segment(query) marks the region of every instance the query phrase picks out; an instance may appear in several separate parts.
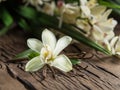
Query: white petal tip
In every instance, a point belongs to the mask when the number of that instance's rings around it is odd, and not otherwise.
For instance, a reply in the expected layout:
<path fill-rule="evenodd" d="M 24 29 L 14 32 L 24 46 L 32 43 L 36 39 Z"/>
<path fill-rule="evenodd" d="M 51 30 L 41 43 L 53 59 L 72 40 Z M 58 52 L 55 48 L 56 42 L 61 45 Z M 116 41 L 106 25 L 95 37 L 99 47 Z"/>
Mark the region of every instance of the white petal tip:
<path fill-rule="evenodd" d="M 25 69 L 26 72 L 30 72 L 32 71 L 28 68 L 28 64 L 26 64 Z"/>
<path fill-rule="evenodd" d="M 41 52 L 40 51 L 43 46 L 42 42 L 39 40 L 34 38 L 30 38 L 27 40 L 27 44 L 29 48 L 37 52 Z"/>
<path fill-rule="evenodd" d="M 56 56 L 64 49 L 71 43 L 72 39 L 72 38 L 68 36 L 63 36 L 65 37 L 60 38 L 57 43 L 56 46 L 55 51 L 54 49 L 54 54 L 52 55 Z"/>
<path fill-rule="evenodd" d="M 72 69 L 72 67 L 69 67 L 68 70 L 64 71 L 65 72 L 70 72 Z"/>
<path fill-rule="evenodd" d="M 25 71 L 28 72 L 29 72 L 29 69 L 26 68 Z"/>
<path fill-rule="evenodd" d="M 47 29 L 44 29 L 42 33 L 51 33 L 51 31 L 46 28 Z"/>
<path fill-rule="evenodd" d="M 68 39 L 69 39 L 70 43 L 72 40 L 72 38 L 68 36 L 64 36 Z"/>

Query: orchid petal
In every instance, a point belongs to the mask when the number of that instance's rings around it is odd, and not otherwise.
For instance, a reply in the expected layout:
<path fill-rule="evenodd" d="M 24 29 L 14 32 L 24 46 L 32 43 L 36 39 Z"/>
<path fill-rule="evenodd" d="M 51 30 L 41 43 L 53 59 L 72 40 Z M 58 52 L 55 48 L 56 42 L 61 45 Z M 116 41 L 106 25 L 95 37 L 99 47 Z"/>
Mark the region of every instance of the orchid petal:
<path fill-rule="evenodd" d="M 117 42 L 118 38 L 118 36 L 115 36 L 111 41 L 110 43 L 111 47 L 114 47 L 116 42 Z"/>
<path fill-rule="evenodd" d="M 65 72 L 67 72 L 71 70 L 72 70 L 72 64 L 68 57 L 64 55 L 61 55 L 59 56 L 55 59 L 51 65 L 52 66 L 53 66 Z"/>
<path fill-rule="evenodd" d="M 90 13 L 91 13 L 89 8 L 86 6 L 81 6 L 81 9 L 84 14 L 88 17 L 90 17 Z"/>
<path fill-rule="evenodd" d="M 101 21 L 98 25 L 103 32 L 108 32 L 113 31 L 113 30 L 117 23 L 117 21 L 112 19 L 109 19 L 109 20 L 102 22 Z"/>
<path fill-rule="evenodd" d="M 115 50 L 116 52 L 120 52 L 120 37 L 119 37 L 115 46 Z"/>
<path fill-rule="evenodd" d="M 96 16 L 103 14 L 107 8 L 108 7 L 102 6 L 97 6 L 91 9 L 91 13 Z"/>
<path fill-rule="evenodd" d="M 95 7 L 97 4 L 97 0 L 89 0 L 87 4 L 88 7 L 91 8 Z"/>
<path fill-rule="evenodd" d="M 104 38 L 107 40 L 111 40 L 115 35 L 116 34 L 112 31 L 106 34 L 108 35 Z"/>
<path fill-rule="evenodd" d="M 107 20 L 108 17 L 112 11 L 112 9 L 110 9 L 106 11 L 102 16 L 103 21 L 104 20 Z"/>
<path fill-rule="evenodd" d="M 42 33 L 42 40 L 44 45 L 46 45 L 50 46 L 50 47 L 53 51 L 56 45 L 56 38 L 54 34 L 50 31 L 47 29 L 45 29 Z"/>
<path fill-rule="evenodd" d="M 120 52 L 116 52 L 117 55 L 120 59 Z"/>
<path fill-rule="evenodd" d="M 116 50 L 115 52 L 115 45 L 118 39 L 118 36 L 117 36 L 113 38 L 110 43 L 112 50 L 112 54 L 115 54 Z"/>
<path fill-rule="evenodd" d="M 103 40 L 104 36 L 104 34 L 98 26 L 94 25 L 93 28 L 94 28 L 92 32 L 92 35 L 93 39 L 98 40 Z"/>
<path fill-rule="evenodd" d="M 72 38 L 68 36 L 63 36 L 65 37 L 60 38 L 57 43 L 56 46 L 55 50 L 54 51 L 53 55 L 56 56 L 65 48 L 71 43 L 72 39 Z"/>
<path fill-rule="evenodd" d="M 87 21 L 78 19 L 76 22 L 76 24 L 79 28 L 83 29 L 86 33 L 89 33 L 91 28 L 91 27 Z"/>
<path fill-rule="evenodd" d="M 42 68 L 44 65 L 43 61 L 41 60 L 39 56 L 36 57 L 32 59 L 27 63 L 25 67 L 25 71 L 28 71 L 33 72 L 38 70 Z"/>
<path fill-rule="evenodd" d="M 87 4 L 87 0 L 80 0 L 81 5 L 86 5 Z"/>
<path fill-rule="evenodd" d="M 111 51 L 111 47 L 109 41 L 108 40 L 104 40 L 105 46 L 106 49 L 110 51 Z"/>
<path fill-rule="evenodd" d="M 37 39 L 33 38 L 31 38 L 27 40 L 27 44 L 29 48 L 37 52 L 40 52 L 42 47 L 43 47 L 43 45 L 41 41 Z"/>

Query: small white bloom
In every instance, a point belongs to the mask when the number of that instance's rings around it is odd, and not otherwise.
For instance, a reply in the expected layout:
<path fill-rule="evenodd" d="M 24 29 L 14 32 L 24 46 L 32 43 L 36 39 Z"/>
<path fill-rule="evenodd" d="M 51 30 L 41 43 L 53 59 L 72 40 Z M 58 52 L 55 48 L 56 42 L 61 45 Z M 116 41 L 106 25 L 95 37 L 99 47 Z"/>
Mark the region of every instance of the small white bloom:
<path fill-rule="evenodd" d="M 82 20 L 78 19 L 76 23 L 76 25 L 86 31 L 88 37 L 92 38 L 90 39 L 97 41 L 95 42 L 104 41 L 104 39 L 108 39 L 109 40 L 114 36 L 114 32 L 113 32 L 115 25 L 116 27 L 117 21 L 112 18 L 107 19 L 109 18 L 108 17 L 112 10 L 110 9 L 106 11 L 106 7 L 104 6 L 103 6 L 98 5 L 91 9 L 91 15 L 92 17 L 86 20 Z"/>
<path fill-rule="evenodd" d="M 81 16 L 84 18 L 90 18 L 91 16 L 91 9 L 95 7 L 97 5 L 98 5 L 97 1 L 95 0 L 80 0 L 80 6 L 82 13 L 81 11 Z"/>
<path fill-rule="evenodd" d="M 114 36 L 113 31 L 117 23 L 117 21 L 112 18 L 107 19 L 109 18 L 108 17 L 112 10 L 110 9 L 106 11 L 106 7 L 102 6 L 96 6 L 96 7 L 92 9 L 91 14 L 92 12 L 93 17 L 90 22 L 92 25 L 92 31 L 93 29 L 92 34 L 93 38 L 96 40 L 110 39 Z M 108 39 L 108 36 L 110 33 L 111 34 L 111 38 L 110 35 Z M 102 38 L 97 37 L 99 36 Z"/>
<path fill-rule="evenodd" d="M 49 0 L 24 0 L 22 1 L 26 3 L 26 5 L 30 5 L 29 4 L 36 7 L 38 10 L 41 10 L 40 5 L 42 5 L 44 1 L 51 1 Z"/>
<path fill-rule="evenodd" d="M 90 35 L 91 31 L 90 33 L 91 27 L 91 26 L 88 22 L 87 20 L 83 19 L 77 19 L 76 22 L 76 26 L 80 28 L 86 32 L 86 36 Z"/>
<path fill-rule="evenodd" d="M 27 3 L 25 4 L 30 4 L 34 6 L 42 5 L 43 4 L 43 0 L 24 0 L 22 1 Z"/>
<path fill-rule="evenodd" d="M 82 17 L 88 17 L 89 18 L 91 14 L 90 8 L 87 6 L 88 1 L 86 0 L 80 0 L 80 5 L 81 3 L 80 7 L 82 11 L 82 15 L 83 13 Z"/>
<path fill-rule="evenodd" d="M 68 36 L 65 36 L 61 38 L 57 41 L 56 42 L 56 38 L 54 34 L 50 31 L 46 29 L 42 32 L 42 42 L 37 39 L 32 38 L 27 40 L 28 47 L 37 52 L 40 53 L 40 56 L 38 56 L 29 61 L 26 65 L 25 69 L 26 71 L 30 71 L 31 72 L 36 71 L 42 68 L 45 64 L 50 64 L 48 65 L 53 66 L 65 72 L 69 72 L 68 71 L 72 70 L 72 64 L 68 57 L 62 54 L 63 55 L 58 55 L 61 51 L 69 45 L 72 40 L 72 38 Z"/>
<path fill-rule="evenodd" d="M 111 52 L 111 55 L 114 55 L 118 57 L 119 59 L 120 57 L 120 36 L 116 36 L 114 37 L 110 40 L 104 40 L 104 41 L 101 45 L 105 48 Z"/>
<path fill-rule="evenodd" d="M 87 5 L 90 9 L 96 7 L 94 6 L 98 5 L 97 0 L 89 0 L 87 4 Z"/>
<path fill-rule="evenodd" d="M 110 43 L 111 51 L 113 55 L 118 55 L 116 56 L 120 57 L 120 36 L 116 36 L 113 38 L 112 39 Z"/>
<path fill-rule="evenodd" d="M 60 15 L 60 20 L 65 22 L 69 24 L 75 24 L 77 17 L 80 16 L 80 10 L 78 6 L 76 5 L 71 4 L 67 4 L 63 3 L 63 4 L 60 8 L 59 6 L 57 10 L 59 11 L 57 11 Z"/>
<path fill-rule="evenodd" d="M 49 15 L 53 16 L 54 15 L 55 7 L 56 9 L 55 2 L 53 1 L 50 3 L 45 3 L 42 9 L 40 10 L 43 12 Z"/>

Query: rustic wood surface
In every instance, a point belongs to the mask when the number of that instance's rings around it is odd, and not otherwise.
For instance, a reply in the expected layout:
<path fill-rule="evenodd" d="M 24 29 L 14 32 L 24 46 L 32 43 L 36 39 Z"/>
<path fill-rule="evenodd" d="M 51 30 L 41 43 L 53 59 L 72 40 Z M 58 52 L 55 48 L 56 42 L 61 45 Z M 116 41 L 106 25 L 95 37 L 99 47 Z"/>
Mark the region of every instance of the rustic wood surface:
<path fill-rule="evenodd" d="M 82 51 L 87 52 L 81 64 L 74 66 L 74 70 L 68 73 L 67 74 L 54 69 L 55 74 L 47 67 L 45 67 L 41 70 L 35 73 L 29 73 L 24 71 L 24 66 L 27 61 L 28 60 L 20 60 L 13 62 L 11 61 L 14 56 L 24 50 L 27 49 L 26 42 L 26 36 L 24 32 L 20 31 L 13 31 L 4 36 L 0 37 L 0 90 L 120 90 L 120 61 L 118 58 L 106 56 L 87 47 L 79 43 L 74 43 L 64 50 L 63 54 L 64 53 L 70 57 L 74 57 L 81 58 L 81 53 L 84 52 Z M 115 29 L 119 30 L 119 26 Z"/>

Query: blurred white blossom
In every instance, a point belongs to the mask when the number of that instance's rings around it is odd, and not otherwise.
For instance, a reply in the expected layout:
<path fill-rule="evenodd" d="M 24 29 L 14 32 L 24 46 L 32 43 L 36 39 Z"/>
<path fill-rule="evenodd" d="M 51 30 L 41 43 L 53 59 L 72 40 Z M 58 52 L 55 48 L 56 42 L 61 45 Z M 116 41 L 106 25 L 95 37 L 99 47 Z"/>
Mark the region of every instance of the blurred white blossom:
<path fill-rule="evenodd" d="M 88 17 L 89 18 L 91 14 L 90 8 L 87 6 L 88 1 L 86 0 L 80 0 L 80 7 L 83 15 L 81 16 L 84 17 Z"/>
<path fill-rule="evenodd" d="M 109 18 L 108 17 L 112 10 L 111 9 L 107 10 L 106 11 L 106 7 L 102 6 L 97 6 L 91 9 L 91 18 L 86 20 L 80 20 L 78 19 L 76 23 L 78 27 L 79 27 L 86 31 L 86 32 L 88 36 L 89 37 L 94 40 L 96 41 L 100 41 L 106 39 L 110 40 L 114 35 L 114 32 L 113 31 L 117 23 L 117 21 L 112 18 L 107 19 Z"/>
<path fill-rule="evenodd" d="M 116 56 L 120 58 L 120 36 L 117 36 L 113 37 L 110 41 L 106 40 L 104 44 L 105 48 L 109 50 L 111 53 L 111 54 Z"/>
<path fill-rule="evenodd" d="M 0 2 L 5 1 L 7 0 L 0 0 Z"/>
<path fill-rule="evenodd" d="M 40 10 L 43 12 L 49 15 L 52 15 L 53 17 L 55 10 L 56 6 L 54 1 L 50 2 L 52 3 L 44 3 L 44 5 L 42 9 Z"/>
<path fill-rule="evenodd" d="M 69 24 L 75 24 L 77 17 L 81 16 L 80 15 L 80 10 L 78 5 L 70 4 L 65 4 L 63 1 L 62 5 L 57 7 L 57 11 L 56 11 L 58 15 L 59 13 L 60 18 L 59 16 L 60 21 L 59 25 L 60 23 L 59 28 L 60 26 L 61 28 L 62 22 L 65 22 Z"/>
<path fill-rule="evenodd" d="M 102 6 L 95 6 L 97 7 L 93 8 L 91 12 L 93 16 L 92 20 L 90 22 L 92 25 L 92 30 L 93 28 L 92 35 L 95 40 L 101 40 L 106 39 L 110 40 L 114 35 L 114 32 L 113 31 L 116 25 L 117 25 L 117 21 L 112 18 L 108 18 L 108 17 L 110 14 L 112 10 L 111 9 L 107 10 L 106 11 L 106 7 Z M 109 35 L 111 36 L 108 36 Z"/>
<path fill-rule="evenodd" d="M 97 2 L 97 0 L 89 0 L 87 3 L 87 5 L 90 9 L 96 7 L 94 6 L 99 5 Z"/>
<path fill-rule="evenodd" d="M 36 10 L 41 10 L 40 5 L 41 5 L 45 2 L 43 1 L 51 1 L 49 0 L 24 0 L 22 1 L 26 3 L 26 5 L 30 5 L 29 4 L 36 7 L 38 9 Z"/>

